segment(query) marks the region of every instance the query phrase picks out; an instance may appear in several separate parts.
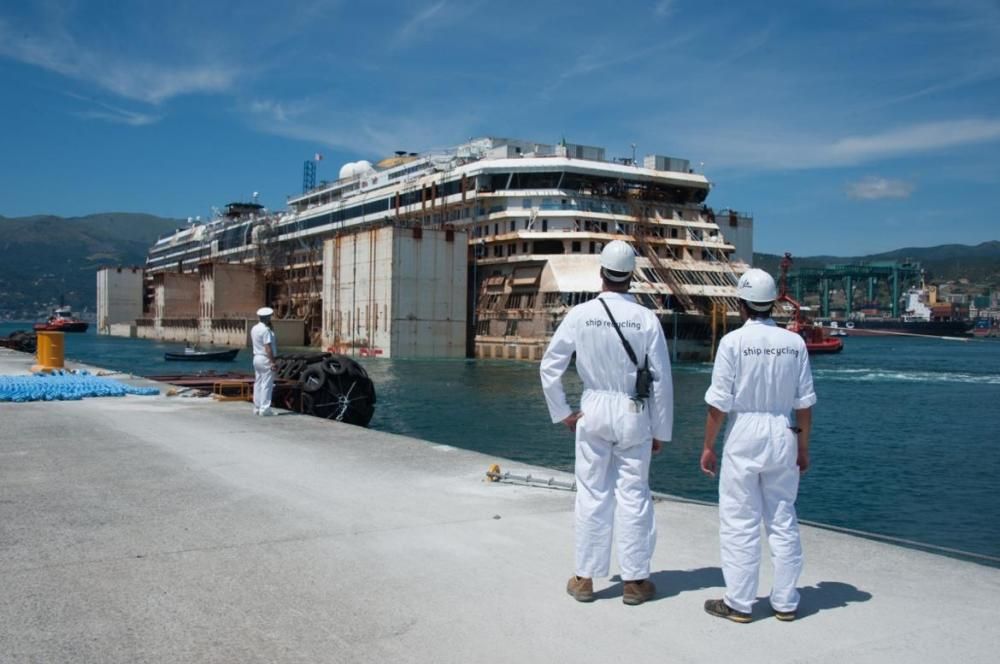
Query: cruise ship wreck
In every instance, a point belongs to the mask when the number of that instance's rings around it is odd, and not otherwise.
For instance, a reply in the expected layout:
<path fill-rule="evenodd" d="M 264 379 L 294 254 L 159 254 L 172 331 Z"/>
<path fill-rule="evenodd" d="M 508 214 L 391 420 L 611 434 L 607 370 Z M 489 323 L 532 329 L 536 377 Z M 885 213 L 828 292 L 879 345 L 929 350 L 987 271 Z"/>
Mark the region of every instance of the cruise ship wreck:
<path fill-rule="evenodd" d="M 539 360 L 549 337 L 569 308 L 596 296 L 600 290 L 598 259 L 604 244 L 616 238 L 633 243 L 639 255 L 632 292 L 659 315 L 677 358 L 708 357 L 712 335 L 736 324 L 735 284 L 752 257 L 752 219 L 731 210 L 715 211 L 705 203 L 712 184 L 685 161 L 651 154 L 640 165 L 630 158 L 607 160 L 604 148 L 565 143 L 551 145 L 501 138 L 480 138 L 446 151 L 419 154 L 402 152 L 374 164 L 364 161 L 344 165 L 335 182 L 324 182 L 288 199 L 288 211 L 271 214 L 255 203 L 234 203 L 209 223 L 192 225 L 160 239 L 150 250 L 145 269 L 145 318 L 135 321 L 139 328 L 167 330 L 182 317 L 205 340 L 217 328 L 235 330 L 226 343 L 238 343 L 251 308 L 266 301 L 281 318 L 303 320 L 303 342 L 353 354 L 414 357 L 459 356 Z M 234 263 L 252 271 L 253 278 L 238 288 L 246 302 L 226 308 L 217 283 L 221 269 Z M 167 312 L 165 283 L 189 280 L 186 292 L 201 299 L 182 314 Z"/>

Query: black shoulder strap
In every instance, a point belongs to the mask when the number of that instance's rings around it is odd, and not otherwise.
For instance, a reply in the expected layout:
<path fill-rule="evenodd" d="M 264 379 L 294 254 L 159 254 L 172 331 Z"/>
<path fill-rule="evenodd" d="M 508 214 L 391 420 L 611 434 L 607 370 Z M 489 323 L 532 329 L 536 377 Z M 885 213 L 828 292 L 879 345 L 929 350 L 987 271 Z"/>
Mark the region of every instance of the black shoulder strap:
<path fill-rule="evenodd" d="M 631 346 L 622 333 L 606 302 L 599 297 L 597 299 L 599 300 L 605 309 L 614 329 L 620 338 L 631 361 L 638 367 L 637 358 Z"/>

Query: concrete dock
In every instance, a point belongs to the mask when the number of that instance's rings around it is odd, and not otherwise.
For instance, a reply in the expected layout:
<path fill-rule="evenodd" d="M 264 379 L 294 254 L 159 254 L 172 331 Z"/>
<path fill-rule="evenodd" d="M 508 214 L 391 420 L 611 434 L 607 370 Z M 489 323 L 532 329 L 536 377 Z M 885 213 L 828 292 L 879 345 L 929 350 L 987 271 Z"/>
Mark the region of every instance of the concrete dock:
<path fill-rule="evenodd" d="M 566 479 L 565 475 L 445 446 L 292 414 L 255 419 L 248 405 L 195 398 L 130 396 L 68 402 L 0 403 L 0 662 L 306 662 L 769 662 L 996 662 L 998 653 L 996 598 L 1000 593 L 1000 570 L 814 528 L 803 528 L 806 559 L 798 621 L 777 622 L 767 606 L 769 564 L 765 558 L 755 622 L 743 626 L 705 615 L 701 604 L 722 594 L 715 508 L 665 501 L 657 503 L 658 544 L 653 564 L 658 599 L 638 607 L 623 606 L 619 580 L 598 580 L 598 601 L 579 605 L 563 589 L 572 571 L 572 492 L 483 481 L 488 465 Z M 0 374 L 27 373 L 32 357 L 0 348 Z M 996 527 L 990 508 L 983 510 L 984 527 Z"/>

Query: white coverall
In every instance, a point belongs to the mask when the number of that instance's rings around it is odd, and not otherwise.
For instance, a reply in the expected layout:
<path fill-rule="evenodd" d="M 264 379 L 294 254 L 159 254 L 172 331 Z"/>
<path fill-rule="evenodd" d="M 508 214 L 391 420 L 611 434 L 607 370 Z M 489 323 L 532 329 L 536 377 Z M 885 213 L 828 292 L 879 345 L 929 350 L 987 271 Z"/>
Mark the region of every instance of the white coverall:
<path fill-rule="evenodd" d="M 816 402 L 807 350 L 801 336 L 777 326 L 773 320 L 749 320 L 740 328 L 724 336 L 719 344 L 710 387 L 705 394 L 706 403 L 729 414 L 719 485 L 720 545 L 722 567 L 727 589 L 724 600 L 732 609 L 749 614 L 756 597 L 760 559 L 760 523 L 763 518 L 775 572 L 770 600 L 775 611 L 795 611 L 800 598 L 796 586 L 802 567 L 802 553 L 795 507 L 799 481 L 797 436 L 790 426 L 790 411 L 808 408 Z"/>
<path fill-rule="evenodd" d="M 559 325 L 542 359 L 540 370 L 542 385 L 552 422 L 559 423 L 572 414 L 560 379 L 576 351 L 576 369 L 584 386 L 576 432 L 575 575 L 582 577 L 606 577 L 609 572 L 613 525 L 622 578 L 627 582 L 647 579 L 656 537 L 653 509 L 648 483 L 652 440 L 669 441 L 672 436 L 673 410 L 672 377 L 666 342 L 660 323 L 651 311 L 636 303 L 631 295 L 606 292 L 598 296 L 606 302 L 641 364 L 647 356 L 655 379 L 647 402 L 633 402 L 637 369 L 628 356 L 601 303 L 596 299 L 574 307 Z"/>
<path fill-rule="evenodd" d="M 253 365 L 255 372 L 255 377 L 253 393 L 254 405 L 254 412 L 258 413 L 270 408 L 274 381 L 274 372 L 264 347 L 271 346 L 272 356 L 277 354 L 276 339 L 273 330 L 263 322 L 259 322 L 251 330 L 251 339 L 253 351 Z"/>

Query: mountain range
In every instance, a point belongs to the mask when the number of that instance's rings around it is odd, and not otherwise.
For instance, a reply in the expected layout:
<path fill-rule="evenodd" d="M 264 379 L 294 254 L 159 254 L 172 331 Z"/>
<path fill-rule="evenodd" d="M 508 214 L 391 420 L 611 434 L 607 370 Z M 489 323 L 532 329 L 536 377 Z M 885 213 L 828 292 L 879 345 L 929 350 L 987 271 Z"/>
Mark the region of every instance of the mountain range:
<path fill-rule="evenodd" d="M 37 318 L 62 300 L 76 311 L 94 311 L 96 304 L 96 269 L 106 265 L 143 266 L 148 248 L 162 235 L 185 225 L 184 220 L 163 218 L 147 214 L 114 212 L 67 218 L 45 215 L 14 218 L 0 217 L 0 317 Z M 933 247 L 912 247 L 858 257 L 812 256 L 795 258 L 795 267 L 814 267 L 834 263 L 911 259 L 920 262 L 926 271 L 928 279 L 936 282 L 966 278 L 976 284 L 1000 289 L 1000 240 L 972 246 L 952 244 Z M 776 275 L 781 257 L 773 254 L 754 253 L 755 265 Z"/>
<path fill-rule="evenodd" d="M 103 213 L 86 216 L 65 218 L 45 215 L 14 218 L 0 217 L 0 317 L 36 318 L 62 300 L 76 311 L 93 311 L 96 306 L 96 269 L 105 265 L 143 265 L 149 247 L 160 235 L 174 230 L 184 224 L 182 220 L 167 219 L 145 214 L 123 213 Z"/>

